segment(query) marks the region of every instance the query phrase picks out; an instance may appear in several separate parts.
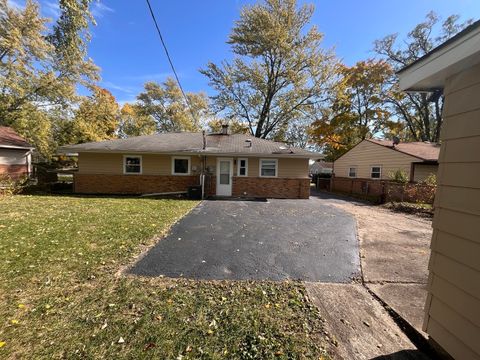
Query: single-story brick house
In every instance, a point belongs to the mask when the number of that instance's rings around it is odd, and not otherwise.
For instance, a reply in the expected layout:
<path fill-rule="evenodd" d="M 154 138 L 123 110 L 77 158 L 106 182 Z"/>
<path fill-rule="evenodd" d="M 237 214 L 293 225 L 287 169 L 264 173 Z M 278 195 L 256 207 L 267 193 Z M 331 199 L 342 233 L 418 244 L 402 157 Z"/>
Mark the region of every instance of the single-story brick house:
<path fill-rule="evenodd" d="M 288 146 L 284 144 L 241 134 L 229 134 L 226 126 L 221 134 L 211 134 L 184 132 L 166 133 L 66 146 L 60 148 L 58 153 L 78 153 L 78 170 L 74 175 L 74 189 L 76 193 L 97 194 L 137 194 L 185 192 L 191 186 L 202 186 L 205 196 L 261 197 L 276 198 L 308 198 L 310 189 L 309 184 L 309 159 L 319 159 L 321 155 L 306 150 Z"/>
<path fill-rule="evenodd" d="M 34 148 L 23 138 L 15 132 L 12 128 L 0 126 L 0 176 L 4 176 L 6 175 L 13 178 L 17 178 L 30 175 L 32 170 L 31 161 L 32 152 Z"/>
<path fill-rule="evenodd" d="M 334 161 L 333 172 L 336 178 L 351 178 L 388 180 L 393 172 L 400 170 L 406 173 L 411 182 L 420 182 L 426 179 L 431 174 L 437 174 L 440 145 L 427 142 L 401 142 L 395 143 L 389 140 L 367 139 L 362 141 L 347 152 Z"/>

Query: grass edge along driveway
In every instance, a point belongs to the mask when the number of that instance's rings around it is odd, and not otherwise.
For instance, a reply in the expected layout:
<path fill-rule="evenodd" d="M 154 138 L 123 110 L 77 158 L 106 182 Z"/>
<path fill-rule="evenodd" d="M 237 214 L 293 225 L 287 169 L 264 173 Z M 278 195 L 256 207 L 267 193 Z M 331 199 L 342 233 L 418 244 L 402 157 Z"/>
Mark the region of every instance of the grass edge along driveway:
<path fill-rule="evenodd" d="M 303 285 L 295 282 L 218 282 L 113 276 L 123 266 L 129 264 L 145 247 L 153 245 L 161 235 L 166 233 L 172 224 L 196 206 L 197 202 L 182 200 L 52 196 L 14 196 L 0 199 L 0 329 L 0 358 L 141 358 L 196 359 L 245 358 L 249 359 L 328 358 L 326 351 L 329 345 L 315 307 L 309 302 Z"/>

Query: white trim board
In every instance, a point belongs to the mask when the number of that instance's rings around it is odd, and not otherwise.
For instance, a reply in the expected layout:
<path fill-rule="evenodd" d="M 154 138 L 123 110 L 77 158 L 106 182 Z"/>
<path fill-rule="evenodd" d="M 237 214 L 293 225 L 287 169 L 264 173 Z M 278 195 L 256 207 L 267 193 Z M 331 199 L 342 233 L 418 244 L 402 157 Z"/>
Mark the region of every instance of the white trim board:
<path fill-rule="evenodd" d="M 431 91 L 437 89 L 443 89 L 446 79 L 451 76 L 465 69 L 480 63 L 480 26 L 441 48 L 440 48 L 411 66 L 399 72 L 400 89 L 407 91 Z"/>

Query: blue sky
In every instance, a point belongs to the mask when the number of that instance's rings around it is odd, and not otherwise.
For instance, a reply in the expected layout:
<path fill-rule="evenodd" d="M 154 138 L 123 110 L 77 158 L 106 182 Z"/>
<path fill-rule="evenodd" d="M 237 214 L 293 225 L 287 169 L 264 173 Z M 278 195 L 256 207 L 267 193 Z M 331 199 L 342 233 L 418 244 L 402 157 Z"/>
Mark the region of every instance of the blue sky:
<path fill-rule="evenodd" d="M 172 74 L 150 17 L 145 0 L 102 0 L 94 2 L 93 11 L 98 24 L 93 30 L 93 38 L 89 48 L 89 54 L 102 69 L 102 86 L 110 90 L 121 103 L 133 101 L 142 88 L 143 83 L 150 80 L 161 81 Z M 391 33 L 399 33 L 403 35 L 423 19 L 430 10 L 435 10 L 443 19 L 451 14 L 460 14 L 463 20 L 469 18 L 480 19 L 480 0 L 313 0 L 316 10 L 312 22 L 325 34 L 324 47 L 335 47 L 337 56 L 349 65 L 374 55 L 371 50 L 373 41 Z M 158 21 L 183 86 L 186 91 L 204 91 L 211 94 L 207 79 L 197 71 L 209 61 L 217 62 L 232 57 L 226 41 L 233 23 L 239 16 L 241 6 L 254 2 L 245 0 L 151 0 Z M 44 16 L 55 17 L 58 12 L 57 2 L 52 0 L 40 0 Z M 10 1 L 22 4 L 21 0 Z"/>

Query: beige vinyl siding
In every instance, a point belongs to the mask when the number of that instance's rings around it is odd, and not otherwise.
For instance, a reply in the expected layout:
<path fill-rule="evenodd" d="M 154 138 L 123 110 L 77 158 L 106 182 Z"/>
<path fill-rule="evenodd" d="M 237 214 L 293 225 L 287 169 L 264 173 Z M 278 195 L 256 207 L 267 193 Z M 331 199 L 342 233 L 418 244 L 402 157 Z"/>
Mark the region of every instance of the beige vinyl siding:
<path fill-rule="evenodd" d="M 279 158 L 278 161 L 278 177 L 291 178 L 307 178 L 309 173 L 309 159 L 291 159 Z"/>
<path fill-rule="evenodd" d="M 79 173 L 84 174 L 96 174 L 119 175 L 123 174 L 123 159 L 124 155 L 136 155 L 134 154 L 104 153 L 79 153 Z M 142 175 L 172 175 L 172 158 L 175 155 L 151 154 L 142 154 Z M 309 159 L 290 159 L 280 158 L 278 161 L 278 177 L 293 178 L 308 178 L 308 173 Z M 259 158 L 248 157 L 248 177 L 259 177 Z M 196 170 L 192 169 L 191 174 L 195 174 L 200 172 L 203 158 L 196 155 L 190 156 L 192 168 L 196 166 Z M 218 156 L 207 156 L 207 160 L 206 164 L 213 174 L 216 175 L 216 164 Z M 234 168 L 234 176 L 236 176 L 237 172 L 238 161 Z M 224 157 L 238 160 L 238 157 Z"/>
<path fill-rule="evenodd" d="M 439 157 L 438 188 L 435 203 L 436 212 L 433 224 L 434 230 L 431 248 L 432 252 L 429 267 L 429 295 L 427 301 L 424 328 L 429 335 L 455 358 L 462 359 L 480 359 L 480 272 L 480 121 L 480 64 L 448 79 L 445 88 L 446 99 L 444 113 L 444 126 L 442 130 L 442 144 Z"/>
<path fill-rule="evenodd" d="M 123 174 L 123 161 L 124 155 L 138 155 L 134 154 L 104 153 L 79 153 L 79 173 L 84 174 L 96 174 L 119 175 Z M 172 155 L 152 154 L 142 154 L 142 175 L 172 175 Z M 197 167 L 197 171 L 200 171 L 201 159 L 197 156 L 190 156 L 191 163 L 191 167 Z M 190 173 L 195 173 L 195 170 Z"/>
<path fill-rule="evenodd" d="M 341 157 L 334 162 L 334 173 L 336 177 L 348 177 L 350 167 L 356 167 L 357 171 L 356 178 L 371 178 L 371 166 L 382 166 L 381 179 L 389 179 L 389 174 L 397 170 L 402 170 L 406 172 L 408 177 L 410 177 L 411 163 L 420 160 L 414 157 L 365 140 Z"/>
<path fill-rule="evenodd" d="M 79 153 L 78 160 L 78 172 L 81 174 L 104 174 L 108 175 L 123 174 L 123 155 L 114 153 Z"/>
<path fill-rule="evenodd" d="M 309 159 L 294 159 L 278 158 L 278 177 L 287 178 L 307 178 L 309 173 Z M 243 158 L 248 159 L 248 177 L 259 177 L 259 160 L 268 157 L 259 157 L 261 158 L 253 157 L 236 157 L 232 159 L 235 159 L 237 163 L 234 167 L 234 176 L 237 176 L 238 167 L 238 159 Z M 215 166 L 216 162 L 216 158 L 210 158 L 206 160 L 208 165 Z"/>
<path fill-rule="evenodd" d="M 259 175 L 259 158 L 248 158 L 249 165 L 248 174 L 249 177 L 258 177 Z"/>
<path fill-rule="evenodd" d="M 437 175 L 438 169 L 438 165 L 430 165 L 418 164 L 414 164 L 414 177 L 413 181 L 418 182 L 424 181 L 426 179 L 431 175 Z"/>

